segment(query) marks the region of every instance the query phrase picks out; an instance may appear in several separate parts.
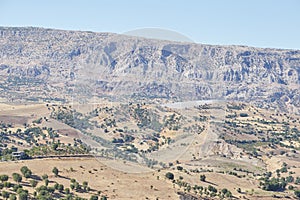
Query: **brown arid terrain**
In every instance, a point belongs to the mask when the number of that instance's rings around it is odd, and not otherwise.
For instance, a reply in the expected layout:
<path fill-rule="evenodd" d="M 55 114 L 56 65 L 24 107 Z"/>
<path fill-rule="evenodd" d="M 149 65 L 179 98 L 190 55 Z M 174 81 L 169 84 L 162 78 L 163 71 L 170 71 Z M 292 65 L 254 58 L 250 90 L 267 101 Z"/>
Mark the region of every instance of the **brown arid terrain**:
<path fill-rule="evenodd" d="M 9 179 L 0 183 L 3 191 L 17 196 L 21 191 L 13 188 L 21 185 L 23 190 L 28 191 L 30 198 L 57 198 L 74 199 L 95 197 L 113 199 L 218 199 L 222 198 L 257 199 L 296 198 L 294 193 L 300 185 L 299 144 L 299 117 L 292 114 L 287 115 L 242 103 L 198 104 L 183 106 L 172 106 L 168 104 L 156 104 L 114 103 L 110 104 L 104 103 L 97 105 L 81 107 L 80 113 L 74 109 L 77 105 L 37 104 L 23 105 L 1 104 L 1 150 L 0 175 L 8 175 Z M 19 170 L 26 165 L 32 174 L 26 178 Z M 17 158 L 12 156 L 15 149 L 24 153 L 29 157 Z M 13 173 L 18 173 L 23 176 L 20 184 L 14 180 Z M 211 116 L 217 109 L 221 113 L 218 118 Z M 32 179 L 38 182 L 34 189 L 31 185 Z M 57 177 L 52 171 L 54 167 L 58 169 Z M 63 190 L 56 189 L 63 184 Z M 47 181 L 42 177 L 48 175 Z M 45 189 L 45 182 L 49 182 Z M 7 187 L 9 181 L 12 185 Z"/>
<path fill-rule="evenodd" d="M 300 94 L 300 51 L 239 46 L 218 46 L 150 39 L 107 33 L 98 33 L 79 31 L 69 31 L 29 27 L 25 28 L 0 27 L 0 198 L 13 200 L 90 199 L 179 199 L 183 200 L 202 199 L 300 199 Z"/>
<path fill-rule="evenodd" d="M 110 199 L 155 199 L 159 196 L 159 199 L 178 199 L 178 196 L 175 191 L 171 182 L 166 180 L 163 173 L 154 172 L 136 173 L 127 173 L 112 169 L 101 163 L 98 159 L 92 158 L 63 158 L 59 159 L 55 158 L 56 159 L 45 159 L 22 161 L 14 161 L 0 164 L 0 171 L 9 174 L 16 172 L 19 172 L 22 166 L 28 166 L 28 168 L 32 170 L 33 174 L 40 177 L 44 174 L 48 174 L 50 182 L 48 186 L 52 186 L 56 183 L 63 184 L 66 188 L 70 186 L 70 180 L 73 178 L 81 184 L 86 180 L 91 190 L 88 192 L 74 192 L 74 194 L 84 198 L 90 198 L 91 195 L 98 195 L 98 191 L 100 191 L 100 196 L 106 196 Z M 25 188 L 31 192 L 34 190 L 30 186 L 29 180 L 24 179 L 21 185 L 29 185 Z M 52 169 L 55 165 L 59 170 L 59 176 L 57 177 L 52 173 Z M 41 180 L 37 186 L 45 184 Z M 160 175 L 160 179 L 156 178 Z"/>

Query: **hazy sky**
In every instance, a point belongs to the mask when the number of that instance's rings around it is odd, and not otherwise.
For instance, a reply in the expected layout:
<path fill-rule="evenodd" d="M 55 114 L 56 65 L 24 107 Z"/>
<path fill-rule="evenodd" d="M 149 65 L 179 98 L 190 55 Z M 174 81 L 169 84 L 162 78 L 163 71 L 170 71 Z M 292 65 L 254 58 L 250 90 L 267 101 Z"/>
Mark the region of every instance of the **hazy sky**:
<path fill-rule="evenodd" d="M 87 30 L 99 32 L 109 32 L 122 33 L 140 28 L 157 28 L 175 31 L 186 36 L 197 43 L 216 44 L 235 44 L 262 47 L 292 48 L 300 50 L 300 0 L 196 0 L 192 1 L 184 0 L 180 1 L 172 0 L 100 0 L 48 0 L 0 0 L 0 26 L 32 26 L 56 28 L 60 29 Z"/>

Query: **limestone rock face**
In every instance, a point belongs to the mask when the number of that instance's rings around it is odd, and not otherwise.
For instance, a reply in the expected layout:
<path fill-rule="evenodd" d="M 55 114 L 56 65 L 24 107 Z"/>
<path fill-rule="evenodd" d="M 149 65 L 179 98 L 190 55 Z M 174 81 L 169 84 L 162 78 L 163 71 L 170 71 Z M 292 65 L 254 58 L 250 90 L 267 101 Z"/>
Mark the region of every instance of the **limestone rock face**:
<path fill-rule="evenodd" d="M 108 33 L 100 33 L 46 29 L 40 28 L 18 28 L 0 27 L 0 67 L 1 97 L 11 101 L 34 99 L 50 100 L 56 98 L 68 101 L 74 92 L 79 95 L 91 95 L 91 90 L 95 96 L 116 95 L 127 95 L 157 98 L 173 98 L 179 100 L 218 99 L 227 100 L 236 100 L 250 102 L 261 107 L 279 109 L 300 114 L 300 50 L 267 49 L 242 46 L 218 46 L 176 42 L 148 39 Z"/>

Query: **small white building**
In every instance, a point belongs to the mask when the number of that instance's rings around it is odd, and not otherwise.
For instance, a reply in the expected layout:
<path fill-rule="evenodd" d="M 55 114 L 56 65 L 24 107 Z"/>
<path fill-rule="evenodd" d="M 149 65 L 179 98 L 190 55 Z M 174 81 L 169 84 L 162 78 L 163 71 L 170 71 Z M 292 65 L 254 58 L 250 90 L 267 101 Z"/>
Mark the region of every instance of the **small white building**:
<path fill-rule="evenodd" d="M 19 160 L 25 157 L 23 156 L 25 155 L 23 151 L 18 151 L 16 152 L 12 152 L 12 157 Z"/>

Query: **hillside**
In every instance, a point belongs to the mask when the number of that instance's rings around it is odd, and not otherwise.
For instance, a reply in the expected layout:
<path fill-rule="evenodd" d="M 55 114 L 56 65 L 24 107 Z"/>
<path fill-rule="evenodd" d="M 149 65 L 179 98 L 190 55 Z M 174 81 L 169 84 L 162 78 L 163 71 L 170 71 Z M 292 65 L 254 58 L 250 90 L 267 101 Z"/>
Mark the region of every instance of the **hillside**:
<path fill-rule="evenodd" d="M 300 65 L 300 50 L 265 49 L 242 46 L 217 46 L 188 43 L 182 43 L 147 39 L 109 33 L 100 33 L 56 30 L 39 28 L 20 28 L 0 27 L 0 57 L 1 97 L 10 101 L 61 101 L 65 102 L 76 101 L 88 101 L 91 95 L 96 97 L 133 95 L 140 97 L 151 97 L 175 100 L 200 100 L 207 99 L 236 100 L 253 103 L 259 107 L 279 109 L 286 112 L 299 113 L 300 101 L 299 97 Z"/>
<path fill-rule="evenodd" d="M 295 199 L 300 197 L 300 116 L 300 50 L 266 49 L 242 46 L 218 46 L 147 39 L 110 33 L 98 33 L 78 31 L 69 31 L 29 27 L 24 28 L 0 27 L 0 195 L 1 199 L 47 199 L 176 199 L 186 200 L 193 199 Z"/>
<path fill-rule="evenodd" d="M 12 188 L 19 187 L 13 180 L 12 173 L 19 173 L 21 166 L 28 166 L 32 171 L 33 175 L 26 178 L 20 184 L 33 198 L 35 189 L 30 186 L 32 180 L 38 181 L 37 194 L 44 196 L 39 190 L 47 183 L 42 178 L 43 174 L 48 174 L 49 184 L 45 194 L 55 198 L 71 196 L 75 197 L 88 198 L 93 195 L 117 199 L 121 197 L 125 199 L 140 198 L 142 194 L 151 199 L 198 198 L 216 199 L 227 197 L 254 199 L 258 198 L 271 199 L 275 197 L 286 198 L 294 195 L 294 191 L 299 188 L 300 181 L 299 150 L 300 118 L 296 115 L 289 115 L 258 108 L 251 105 L 239 103 L 229 103 L 224 107 L 213 104 L 201 104 L 193 106 L 171 108 L 171 105 L 113 103 L 98 105 L 92 109 L 88 107 L 75 110 L 76 106 L 49 104 L 25 105 L 15 105 L 1 104 L 1 148 L 0 175 L 8 175 L 11 187 L 6 186 L 1 190 L 14 194 L 19 194 Z M 79 188 L 69 191 L 51 190 L 57 184 L 62 184 L 65 189 L 77 184 Z M 13 155 L 16 150 L 25 152 L 25 156 L 20 161 Z M 59 176 L 51 175 L 54 167 L 58 168 Z M 220 119 L 213 113 L 221 113 L 223 108 L 225 112 Z M 85 180 L 89 182 L 89 190 L 83 189 Z M 127 190 L 133 191 L 128 194 Z M 72 179 L 78 181 L 73 183 Z"/>

